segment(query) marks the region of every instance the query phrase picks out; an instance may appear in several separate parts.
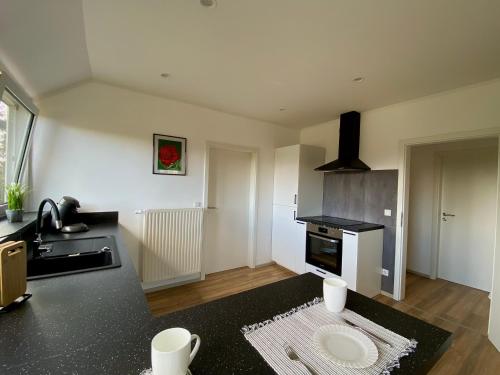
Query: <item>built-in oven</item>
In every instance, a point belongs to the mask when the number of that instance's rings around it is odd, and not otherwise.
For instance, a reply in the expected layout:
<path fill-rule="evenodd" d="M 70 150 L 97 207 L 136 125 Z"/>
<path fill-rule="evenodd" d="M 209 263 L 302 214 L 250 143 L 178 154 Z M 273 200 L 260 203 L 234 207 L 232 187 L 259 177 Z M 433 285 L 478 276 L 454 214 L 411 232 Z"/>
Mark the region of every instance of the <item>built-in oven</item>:
<path fill-rule="evenodd" d="M 306 250 L 306 263 L 315 266 L 339 276 L 342 276 L 342 238 L 343 234 L 342 230 L 317 225 L 308 222 L 307 227 Z"/>

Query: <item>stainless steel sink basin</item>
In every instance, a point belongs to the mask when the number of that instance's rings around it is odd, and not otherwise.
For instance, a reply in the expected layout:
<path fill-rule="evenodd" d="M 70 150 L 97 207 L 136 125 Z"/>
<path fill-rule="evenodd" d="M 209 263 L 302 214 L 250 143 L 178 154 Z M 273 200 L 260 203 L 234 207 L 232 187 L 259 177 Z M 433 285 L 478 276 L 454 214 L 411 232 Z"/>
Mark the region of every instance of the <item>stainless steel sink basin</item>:
<path fill-rule="evenodd" d="M 28 280 L 99 270 L 120 267 L 121 264 L 114 236 L 102 236 L 89 238 L 60 240 L 43 242 L 38 249 L 42 252 L 39 256 L 29 259 L 27 264 Z"/>

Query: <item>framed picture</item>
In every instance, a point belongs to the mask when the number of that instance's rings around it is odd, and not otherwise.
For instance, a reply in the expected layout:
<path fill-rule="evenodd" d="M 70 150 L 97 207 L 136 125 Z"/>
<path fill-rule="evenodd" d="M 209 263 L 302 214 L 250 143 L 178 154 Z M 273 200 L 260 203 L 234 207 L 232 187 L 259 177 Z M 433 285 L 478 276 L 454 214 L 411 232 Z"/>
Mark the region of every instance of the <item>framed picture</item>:
<path fill-rule="evenodd" d="M 153 174 L 176 175 L 186 176 L 186 146 L 187 140 L 186 138 L 170 136 L 166 135 L 154 134 L 153 139 L 154 152 L 153 157 Z"/>

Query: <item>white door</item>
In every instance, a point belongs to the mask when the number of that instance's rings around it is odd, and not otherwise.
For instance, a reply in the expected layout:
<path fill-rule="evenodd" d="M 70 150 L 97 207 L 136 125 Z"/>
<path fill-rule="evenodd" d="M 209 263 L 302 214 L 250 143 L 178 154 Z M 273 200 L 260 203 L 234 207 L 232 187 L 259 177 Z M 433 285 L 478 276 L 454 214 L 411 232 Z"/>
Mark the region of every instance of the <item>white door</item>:
<path fill-rule="evenodd" d="M 248 265 L 249 235 L 249 213 L 251 174 L 251 153 L 214 148 L 210 148 L 209 156 L 208 207 L 206 218 L 206 233 L 205 237 L 206 243 L 205 270 L 206 274 L 232 269 Z"/>
<path fill-rule="evenodd" d="M 279 205 L 292 206 L 296 206 L 297 200 L 298 186 L 299 170 L 300 144 L 276 149 L 275 158 L 274 196 L 273 203 Z"/>
<path fill-rule="evenodd" d="M 496 222 L 497 180 L 497 147 L 491 147 L 485 148 L 446 152 L 442 156 L 441 218 L 440 225 L 440 241 L 438 263 L 438 277 L 447 280 L 491 292 Z"/>

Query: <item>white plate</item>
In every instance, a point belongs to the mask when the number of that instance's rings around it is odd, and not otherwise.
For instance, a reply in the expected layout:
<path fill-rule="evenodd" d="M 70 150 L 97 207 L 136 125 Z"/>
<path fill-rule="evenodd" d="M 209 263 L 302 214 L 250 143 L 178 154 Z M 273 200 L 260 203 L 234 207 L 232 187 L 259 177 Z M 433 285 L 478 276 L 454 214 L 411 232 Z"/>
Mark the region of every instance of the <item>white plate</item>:
<path fill-rule="evenodd" d="M 365 368 L 374 364 L 378 358 L 378 351 L 373 341 L 361 332 L 351 327 L 337 324 L 323 326 L 316 330 L 313 337 L 313 342 L 322 355 L 334 362 L 345 367 L 354 368 Z"/>

